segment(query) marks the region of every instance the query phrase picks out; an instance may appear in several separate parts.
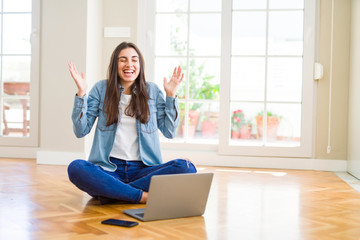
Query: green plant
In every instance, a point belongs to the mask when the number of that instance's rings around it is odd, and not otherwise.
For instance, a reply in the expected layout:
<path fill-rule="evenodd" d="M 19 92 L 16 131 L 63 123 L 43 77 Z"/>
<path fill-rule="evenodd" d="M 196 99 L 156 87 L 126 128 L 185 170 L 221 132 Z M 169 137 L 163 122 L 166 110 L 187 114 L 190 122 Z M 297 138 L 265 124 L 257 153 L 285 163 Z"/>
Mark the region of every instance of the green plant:
<path fill-rule="evenodd" d="M 276 140 L 277 136 L 277 131 L 281 118 L 282 117 L 269 111 L 267 111 L 266 114 L 266 133 L 267 139 L 269 139 Z M 264 135 L 263 131 L 264 131 L 263 127 L 264 121 L 264 111 L 260 111 L 257 115 L 256 117 L 257 131 L 257 138 L 262 138 L 263 134 Z"/>
<path fill-rule="evenodd" d="M 247 124 L 249 124 L 248 123 L 245 118 L 245 115 L 243 111 L 239 109 L 239 110 L 234 110 L 231 119 L 231 130 L 234 131 L 239 131 L 241 128 L 243 126 Z"/>
<path fill-rule="evenodd" d="M 180 64 L 180 65 L 184 72 L 188 72 L 188 81 L 182 83 L 180 87 L 178 92 L 178 96 L 180 99 L 184 99 L 186 94 L 186 88 L 188 83 L 189 94 L 186 98 L 192 100 L 205 99 L 218 99 L 219 95 L 220 84 L 215 84 L 210 81 L 216 76 L 206 73 L 205 68 L 205 62 L 199 63 L 198 59 L 194 58 L 190 58 L 188 65 L 185 63 Z M 178 40 L 178 37 L 180 30 L 179 28 L 175 28 L 170 36 L 170 40 L 174 51 L 180 56 L 184 56 L 186 52 L 186 43 Z M 196 110 L 201 107 L 201 103 L 189 103 L 189 110 Z M 193 49 L 189 49 L 189 56 L 193 55 Z"/>
<path fill-rule="evenodd" d="M 281 117 L 277 115 L 272 113 L 273 112 L 267 111 L 267 117 L 275 117 L 279 118 Z M 257 116 L 264 116 L 264 111 L 263 110 L 259 112 L 258 112 Z"/>
<path fill-rule="evenodd" d="M 267 124 L 278 124 L 280 121 L 282 117 L 278 115 L 271 112 L 272 111 L 267 111 Z M 259 111 L 261 112 L 258 112 L 256 119 L 257 121 L 258 126 L 259 124 L 262 125 L 262 120 L 264 115 L 264 111 Z"/>

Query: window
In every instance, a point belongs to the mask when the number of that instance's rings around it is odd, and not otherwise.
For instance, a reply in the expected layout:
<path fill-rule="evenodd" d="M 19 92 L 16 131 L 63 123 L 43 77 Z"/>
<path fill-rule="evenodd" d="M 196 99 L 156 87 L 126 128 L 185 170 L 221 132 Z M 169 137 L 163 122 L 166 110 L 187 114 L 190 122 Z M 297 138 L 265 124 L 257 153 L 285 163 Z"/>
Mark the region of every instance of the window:
<path fill-rule="evenodd" d="M 315 23 L 314 2 L 299 0 L 288 1 L 280 0 L 261 0 L 255 1 L 233 0 L 213 0 L 209 1 L 189 0 L 154 0 L 138 4 L 147 9 L 138 13 L 142 18 L 153 19 L 149 21 L 139 20 L 140 48 L 146 49 L 144 53 L 149 71 L 146 75 L 162 86 L 162 78 L 170 76 L 173 67 L 179 65 L 185 70 L 186 77 L 182 86 L 178 92 L 181 120 L 175 142 L 182 142 L 184 147 L 215 145 L 222 154 L 266 156 L 311 156 L 312 132 L 312 110 L 313 88 L 312 68 L 314 61 Z"/>
<path fill-rule="evenodd" d="M 180 65 L 184 71 L 186 76 L 182 85 L 178 93 L 180 112 L 180 124 L 176 138 L 180 142 L 217 142 L 218 138 L 219 102 L 220 74 L 221 36 L 221 2 L 216 0 L 210 1 L 178 1 L 171 4 L 164 0 L 159 0 L 156 8 L 155 25 L 155 79 L 160 80 L 171 75 L 173 67 Z"/>
<path fill-rule="evenodd" d="M 36 32 L 39 23 L 38 2 L 29 0 L 2 0 L 0 3 L 0 50 L 0 111 L 1 120 L 0 135 L 0 143 L 5 145 L 27 145 L 29 146 L 37 144 L 37 119 L 36 115 L 37 103 L 38 71 L 37 73 L 38 45 L 38 37 Z"/>

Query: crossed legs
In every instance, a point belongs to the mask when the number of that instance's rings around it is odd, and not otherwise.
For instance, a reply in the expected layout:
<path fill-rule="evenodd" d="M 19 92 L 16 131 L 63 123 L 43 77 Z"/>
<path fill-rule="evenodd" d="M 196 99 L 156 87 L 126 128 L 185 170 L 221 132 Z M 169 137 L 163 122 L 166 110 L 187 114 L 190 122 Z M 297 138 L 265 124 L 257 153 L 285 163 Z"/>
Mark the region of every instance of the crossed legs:
<path fill-rule="evenodd" d="M 126 161 L 114 158 L 109 159 L 118 166 L 115 172 L 106 171 L 90 162 L 83 160 L 76 160 L 71 163 L 68 168 L 68 173 L 70 181 L 81 190 L 94 197 L 102 197 L 129 202 L 138 203 L 145 203 L 147 199 L 147 193 L 149 189 L 150 182 L 152 175 L 191 173 L 196 173 L 196 168 L 190 161 L 183 159 L 178 159 L 170 161 L 166 163 L 154 166 L 148 166 L 139 161 Z"/>

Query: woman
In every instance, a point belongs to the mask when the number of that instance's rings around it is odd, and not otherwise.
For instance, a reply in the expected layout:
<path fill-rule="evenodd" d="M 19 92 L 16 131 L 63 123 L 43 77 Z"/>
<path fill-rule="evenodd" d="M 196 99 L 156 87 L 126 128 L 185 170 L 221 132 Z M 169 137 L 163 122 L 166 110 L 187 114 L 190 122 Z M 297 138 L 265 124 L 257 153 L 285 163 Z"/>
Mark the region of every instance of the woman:
<path fill-rule="evenodd" d="M 75 160 L 68 167 L 69 180 L 80 189 L 97 198 L 103 203 L 119 200 L 136 203 L 146 203 L 151 176 L 161 174 L 196 173 L 196 167 L 186 159 L 178 159 L 162 164 L 158 132 L 158 128 L 166 138 L 174 138 L 179 121 L 179 112 L 176 91 L 184 76 L 181 72 L 181 67 L 175 68 L 171 80 L 164 79 L 164 87 L 166 94 L 166 99 L 156 84 L 145 81 L 143 56 L 135 44 L 123 42 L 114 49 L 108 69 L 107 80 L 103 80 L 96 83 L 87 97 L 86 93 L 87 85 L 84 72 L 80 75 L 71 61 L 68 67 L 78 89 L 75 99 L 72 116 L 74 132 L 77 137 L 83 137 L 89 133 L 96 119 L 97 123 L 92 146 L 88 161 L 82 160 Z"/>

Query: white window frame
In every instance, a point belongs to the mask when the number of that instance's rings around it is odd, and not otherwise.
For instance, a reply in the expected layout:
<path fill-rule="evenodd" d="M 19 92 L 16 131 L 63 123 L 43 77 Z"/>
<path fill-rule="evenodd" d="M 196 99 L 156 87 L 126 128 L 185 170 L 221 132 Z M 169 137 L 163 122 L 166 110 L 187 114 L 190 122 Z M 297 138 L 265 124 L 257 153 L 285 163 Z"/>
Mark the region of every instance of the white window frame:
<path fill-rule="evenodd" d="M 39 72 L 40 36 L 40 0 L 32 0 L 32 29 L 30 38 L 31 44 L 31 65 L 30 88 L 30 131 L 29 136 L 23 137 L 1 136 L 0 139 L 0 146 L 21 147 L 38 147 L 39 123 L 39 119 L 38 115 L 39 109 Z M 0 100 L 1 104 L 2 104 L 2 99 Z M 0 108 L 2 111 L 2 105 Z"/>
<path fill-rule="evenodd" d="M 303 84 L 302 103 L 301 138 L 299 147 L 282 147 L 260 146 L 238 146 L 230 145 L 230 88 L 231 58 L 232 4 L 232 0 L 222 0 L 222 13 L 226 12 L 228 14 L 222 14 L 221 76 L 220 79 L 220 111 L 219 130 L 219 145 L 197 143 L 163 143 L 162 146 L 167 149 L 202 150 L 214 150 L 223 155 L 283 157 L 313 157 L 313 140 L 314 124 L 315 120 L 314 115 L 314 94 L 313 68 L 315 60 L 316 20 L 316 5 L 317 1 L 305 0 L 304 21 L 304 43 L 303 66 Z M 138 0 L 138 45 L 142 51 L 146 62 L 146 74 L 148 82 L 154 79 L 154 58 L 155 60 L 154 45 L 155 11 L 155 0 Z M 226 88 L 229 92 L 225 92 Z"/>

